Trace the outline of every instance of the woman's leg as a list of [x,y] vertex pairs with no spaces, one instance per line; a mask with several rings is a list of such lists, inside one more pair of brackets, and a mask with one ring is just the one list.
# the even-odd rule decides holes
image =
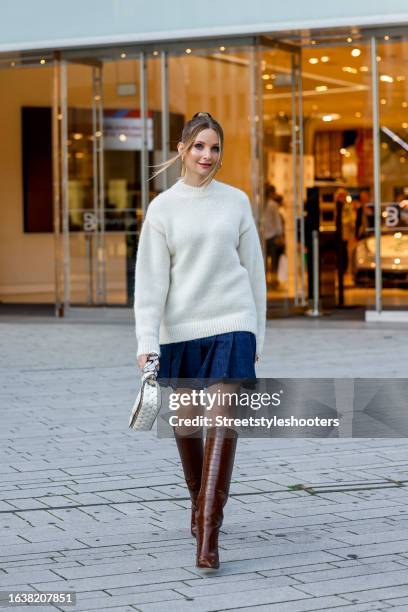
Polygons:
[[[203,437],[203,428],[199,426],[190,427],[182,425],[173,427],[174,434],[183,469],[185,479],[189,492],[192,504],[191,523],[191,534],[196,537],[196,521],[197,499],[200,490],[204,450]],[[197,415],[201,415],[201,410],[191,404],[187,406],[180,406],[177,411],[178,418],[192,418]],[[176,393],[191,393],[191,389],[178,389]]]
[[[230,484],[233,468],[238,435],[233,427],[221,426],[208,427],[205,444],[201,486],[197,502],[198,506],[196,515],[197,523],[197,553],[196,566],[201,568],[214,569],[219,568],[218,535],[223,519],[223,509],[228,499]],[[222,400],[214,405],[210,415],[214,420],[217,415],[233,417],[235,404],[234,394],[239,393],[240,385],[234,384],[223,384],[209,387],[207,392],[216,394]]]

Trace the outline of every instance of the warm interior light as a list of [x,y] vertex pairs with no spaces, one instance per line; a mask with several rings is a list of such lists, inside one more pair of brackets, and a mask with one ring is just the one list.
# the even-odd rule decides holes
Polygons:
[[353,37],[349,37],[346,39],[348,43],[351,43],[353,39],[351,38]]
[[330,114],[326,114],[322,116],[322,120],[325,122],[330,122],[334,120],[336,120],[340,118],[340,115],[336,113],[332,113]]
[[407,122],[403,122],[402,125],[403,128],[406,129],[408,128],[408,124]]
[[126,58],[126,53],[124,52],[121,53],[121,57],[122,59]]
[[405,80],[405,76],[403,75],[398,75],[396,78],[396,80],[400,82]]
[[319,61],[319,59],[315,57],[313,57],[309,59],[309,63],[312,64],[317,64]]
[[73,135],[73,139],[76,140],[81,140],[83,138],[83,134],[81,133],[74,133]]
[[328,87],[325,85],[319,85],[321,86],[316,86],[315,89],[317,91],[327,91]]
[[402,238],[402,233],[400,232],[395,232],[394,234],[394,238],[398,239]]
[[271,79],[270,78],[270,75],[268,74],[263,74],[262,77],[262,79],[267,80]]
[[383,74],[384,75],[380,75],[380,80],[383,82],[392,83],[394,79],[393,78],[392,76]]
[[356,118],[360,118],[362,115],[362,113],[357,111],[356,113],[355,111],[355,116]]
[[343,71],[349,73],[356,74],[358,72],[357,69],[349,66],[346,66],[342,68]]
[[384,40],[388,41],[390,37],[387,35],[385,35],[384,38]]
[[395,264],[400,264],[401,262],[400,258],[395,258],[394,261]]
[[320,59],[320,61],[324,63],[328,62],[330,58],[328,57],[330,56],[322,56]]
[[357,48],[353,48],[351,52],[351,54],[353,57],[357,57],[361,55],[361,50]]
[[358,69],[362,72],[368,72],[368,67],[364,65],[362,66]]
[[266,89],[271,90],[275,87],[270,83],[268,84],[266,84]]
[[158,56],[159,54],[160,53],[156,50],[154,50],[153,53],[154,56]]
[[346,151],[346,149],[344,148],[340,148],[340,154],[345,155]]
[[225,46],[221,46],[219,49],[221,50],[219,51],[225,51],[226,49],[226,47]]
[[382,98],[380,101],[381,104],[384,105],[385,105],[387,101],[385,100],[387,99]]
[[408,106],[408,102],[404,101],[403,103],[402,101],[402,106],[403,108],[407,108]]
[[191,52],[191,49],[189,48],[188,48],[184,51],[188,54],[192,53]]
[[381,61],[381,56],[376,56],[376,61],[379,62]]
[[122,142],[125,142],[127,139],[126,135],[122,133],[121,133],[118,138],[120,138],[118,139]]
[[43,57],[40,61],[40,64],[45,64],[46,62],[46,61]]

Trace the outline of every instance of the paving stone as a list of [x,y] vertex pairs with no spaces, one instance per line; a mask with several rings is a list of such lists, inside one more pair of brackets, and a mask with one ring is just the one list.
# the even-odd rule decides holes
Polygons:
[[[204,577],[195,566],[195,543],[189,532],[190,504],[174,439],[157,439],[155,431],[137,434],[127,429],[128,414],[138,386],[138,375],[133,362],[134,332],[130,318],[120,324],[29,319],[0,322],[0,334],[8,349],[0,353],[0,401],[4,406],[0,436],[0,580],[21,580],[20,586],[29,588],[30,580],[37,590],[70,588],[78,591],[82,610],[165,610],[172,606],[177,610],[252,609],[285,612],[324,610],[359,612],[407,607],[401,575],[408,571],[407,490],[402,488],[357,490],[362,484],[367,488],[387,479],[407,479],[406,441],[397,439],[240,439],[238,446],[232,484],[220,540],[221,567],[215,576]],[[260,376],[356,376],[388,375],[383,357],[391,343],[384,340],[384,326],[293,319],[268,322],[265,350],[258,371]],[[408,330],[398,325],[393,347],[392,376],[399,369],[402,377],[408,357]],[[288,488],[298,483],[311,484],[318,492],[316,496]],[[36,364],[26,357],[36,352]],[[325,486],[339,489],[332,493],[325,491]],[[25,423],[33,423],[28,436]],[[304,591],[316,588],[317,594]]]

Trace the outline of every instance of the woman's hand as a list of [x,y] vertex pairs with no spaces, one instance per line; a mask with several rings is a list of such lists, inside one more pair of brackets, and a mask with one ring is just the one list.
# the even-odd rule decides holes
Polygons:
[[[141,370],[143,370],[144,366],[145,366],[150,354],[142,354],[137,358],[137,362],[140,369]],[[157,354],[155,353],[154,353],[155,355]],[[159,369],[159,368],[160,367],[156,368]]]

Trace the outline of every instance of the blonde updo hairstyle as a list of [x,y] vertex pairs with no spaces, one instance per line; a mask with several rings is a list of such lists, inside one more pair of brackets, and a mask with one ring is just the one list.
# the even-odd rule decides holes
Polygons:
[[186,123],[182,131],[181,140],[184,146],[182,151],[175,156],[164,162],[157,165],[161,168],[153,174],[150,178],[154,178],[161,173],[165,171],[180,159],[181,161],[181,176],[183,177],[186,173],[186,168],[184,162],[184,157],[192,147],[199,133],[206,129],[212,129],[218,134],[220,151],[219,158],[217,163],[206,178],[199,185],[204,186],[210,182],[218,171],[222,164],[223,149],[224,143],[224,134],[221,126],[208,112],[198,112]]

